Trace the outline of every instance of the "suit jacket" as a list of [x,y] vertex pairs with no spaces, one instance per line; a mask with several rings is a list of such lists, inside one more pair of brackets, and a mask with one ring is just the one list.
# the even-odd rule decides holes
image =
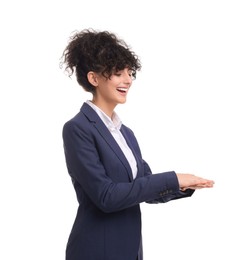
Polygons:
[[[139,204],[143,202],[155,203],[166,202],[171,200],[189,196],[194,192],[190,190],[184,192],[180,192],[177,178],[174,171],[156,174],[152,174],[149,165],[143,160],[138,143],[131,129],[122,124],[121,131],[134,155],[137,163],[138,172],[135,180],[133,180],[131,169],[125,156],[107,128],[97,114],[88,104],[84,103],[81,108],[80,112],[66,123],[63,128],[63,133],[64,149],[67,168],[77,195],[79,205],[77,213],[68,241],[66,251],[66,260],[136,260],[138,254],[141,250],[141,214]],[[138,259],[142,259],[141,254]]]

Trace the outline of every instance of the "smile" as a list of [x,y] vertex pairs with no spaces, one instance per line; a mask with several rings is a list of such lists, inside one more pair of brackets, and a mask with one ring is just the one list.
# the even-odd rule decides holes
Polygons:
[[128,88],[121,87],[116,89],[118,90],[118,91],[122,93],[126,93],[128,90]]

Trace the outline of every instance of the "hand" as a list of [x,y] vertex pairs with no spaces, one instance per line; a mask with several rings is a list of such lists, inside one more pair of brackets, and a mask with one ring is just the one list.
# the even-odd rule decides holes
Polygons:
[[215,181],[206,179],[193,175],[194,174],[189,174],[179,173],[181,174],[177,174],[177,176],[179,184],[181,190],[184,191],[187,189],[194,189],[209,188],[213,187]]

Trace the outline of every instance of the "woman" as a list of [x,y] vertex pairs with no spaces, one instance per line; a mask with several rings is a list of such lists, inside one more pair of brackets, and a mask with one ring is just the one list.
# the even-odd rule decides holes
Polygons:
[[141,237],[141,214],[139,204],[143,202],[154,203],[163,203],[172,200],[191,196],[195,189],[211,187],[215,183],[211,180],[204,179],[191,174],[178,174],[173,171],[153,174],[147,163],[143,160],[140,148],[132,130],[123,124],[114,110],[117,105],[125,103],[127,95],[133,80],[136,76],[136,72],[142,68],[139,59],[122,40],[118,39],[116,35],[106,31],[97,31],[90,29],[78,32],[71,38],[63,54],[63,63],[70,76],[75,73],[78,83],[87,91],[92,93],[94,99],[84,102],[78,114],[64,124],[63,131],[63,139],[67,168],[77,195],[79,205],[77,215],[68,242],[66,252],[66,260],[130,260],[143,259]]

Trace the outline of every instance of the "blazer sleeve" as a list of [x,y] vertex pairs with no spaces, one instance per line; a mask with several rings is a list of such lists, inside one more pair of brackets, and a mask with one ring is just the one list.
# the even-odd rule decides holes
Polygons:
[[[187,191],[182,191],[179,189],[174,191],[171,193],[163,192],[161,197],[151,200],[147,200],[146,203],[152,204],[165,203],[169,201],[178,199],[192,196],[195,190],[189,189],[185,190]],[[152,175],[152,172],[148,164],[143,160],[143,162],[145,170],[145,175]]]
[[[63,132],[64,149],[68,171],[73,180],[78,183],[94,204],[101,210],[105,212],[114,212],[131,207],[145,201],[153,202],[159,200],[163,202],[168,201],[179,193],[179,187],[177,177],[175,172],[169,172],[157,174],[150,174],[150,172],[141,177],[137,178],[131,182],[127,182],[115,183],[106,173],[105,168],[100,159],[91,128],[87,128],[74,121],[69,121],[64,125]],[[146,163],[144,167],[148,167]]]

